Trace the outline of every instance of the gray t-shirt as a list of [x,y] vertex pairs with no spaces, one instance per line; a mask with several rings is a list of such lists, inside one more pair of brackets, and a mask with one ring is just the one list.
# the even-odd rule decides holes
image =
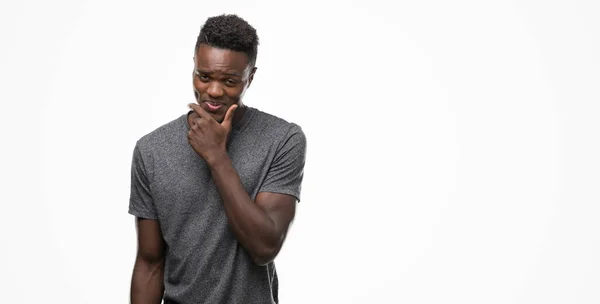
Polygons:
[[[159,220],[162,234],[167,246],[164,279],[165,291],[164,295],[165,303],[261,303],[278,303],[278,280],[274,263],[263,266],[256,265],[228,227],[228,219],[220,196],[205,162],[190,146],[187,138],[188,126],[187,113],[158,128],[137,141],[133,154],[129,213],[138,217]],[[304,170],[306,147],[306,137],[299,126],[249,106],[241,121],[232,128],[227,149],[233,165],[250,197],[254,200],[259,192],[274,192],[295,196],[299,201]]]

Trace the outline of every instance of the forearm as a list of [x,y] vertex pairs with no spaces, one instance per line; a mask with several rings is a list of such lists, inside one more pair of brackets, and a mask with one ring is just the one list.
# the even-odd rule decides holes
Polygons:
[[144,304],[153,303],[160,304],[163,298],[164,286],[163,280],[164,274],[164,262],[154,263],[148,263],[137,259],[135,263],[131,285],[131,304]]
[[209,165],[213,179],[223,200],[223,202],[230,226],[232,231],[242,246],[246,249],[257,264],[262,265],[271,261],[277,252],[280,242],[275,224],[265,211],[253,202],[243,186],[237,173],[233,167],[230,159],[226,155],[221,157],[218,161],[213,161]]

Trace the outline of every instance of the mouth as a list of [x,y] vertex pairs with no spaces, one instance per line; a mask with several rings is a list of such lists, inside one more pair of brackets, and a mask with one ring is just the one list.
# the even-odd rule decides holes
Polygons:
[[216,102],[212,101],[203,101],[203,105],[204,104],[207,111],[212,112],[216,112],[220,110],[220,109],[225,106],[221,103]]

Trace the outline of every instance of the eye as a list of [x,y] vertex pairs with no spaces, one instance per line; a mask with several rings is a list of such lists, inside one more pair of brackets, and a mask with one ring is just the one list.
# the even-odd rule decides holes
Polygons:
[[202,81],[205,82],[209,81],[210,77],[206,74],[198,72],[200,71],[195,71],[196,76]]
[[233,79],[228,79],[225,81],[226,85],[231,86],[235,86],[237,83],[237,81]]

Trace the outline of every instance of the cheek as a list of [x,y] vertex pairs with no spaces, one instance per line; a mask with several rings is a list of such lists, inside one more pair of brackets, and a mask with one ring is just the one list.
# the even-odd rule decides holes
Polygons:
[[237,100],[242,95],[244,91],[244,87],[237,87],[233,88],[228,88],[226,89],[226,93],[231,99],[235,99]]
[[196,76],[193,81],[193,84],[194,90],[200,93],[204,92],[206,90],[207,84],[202,82],[199,79],[198,80]]

